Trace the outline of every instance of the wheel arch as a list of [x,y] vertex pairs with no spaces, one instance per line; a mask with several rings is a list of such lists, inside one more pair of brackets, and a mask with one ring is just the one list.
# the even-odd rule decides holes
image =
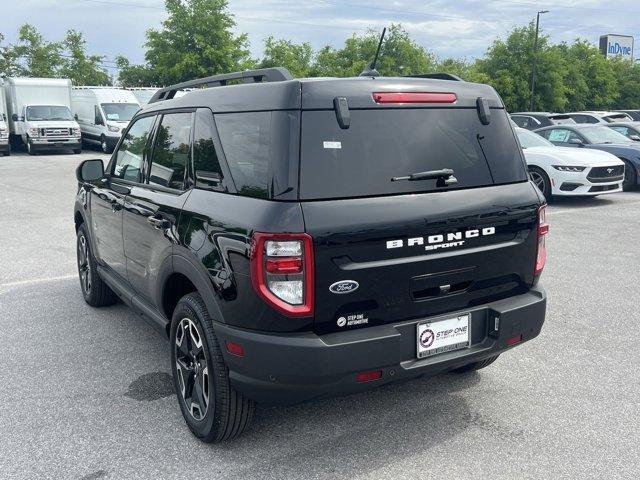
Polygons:
[[224,323],[222,312],[215,297],[213,287],[207,273],[203,271],[195,265],[193,261],[181,255],[174,255],[171,256],[172,264],[172,268],[167,272],[160,285],[158,293],[159,305],[162,311],[169,321],[167,328],[167,334],[169,334],[170,323],[173,313],[178,302],[183,296],[189,293],[195,292],[199,293],[203,300],[211,318],[217,321]]

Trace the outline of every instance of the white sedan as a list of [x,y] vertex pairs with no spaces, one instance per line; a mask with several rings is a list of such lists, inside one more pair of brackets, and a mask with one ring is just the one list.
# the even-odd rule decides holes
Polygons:
[[520,128],[515,128],[520,143],[523,149],[531,178],[549,201],[552,196],[595,196],[604,194],[621,192],[625,166],[623,162],[612,154],[599,150],[558,147],[536,133]]

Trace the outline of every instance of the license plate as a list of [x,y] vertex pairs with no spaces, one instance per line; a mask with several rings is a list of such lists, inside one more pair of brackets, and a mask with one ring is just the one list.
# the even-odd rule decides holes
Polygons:
[[470,314],[464,314],[457,317],[439,321],[427,323],[421,323],[417,325],[417,358],[423,358],[428,357],[442,353],[453,351],[470,347]]

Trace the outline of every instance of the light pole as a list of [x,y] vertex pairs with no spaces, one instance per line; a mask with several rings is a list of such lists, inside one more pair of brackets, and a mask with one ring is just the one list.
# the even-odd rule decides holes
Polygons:
[[536,27],[534,43],[533,49],[532,70],[531,83],[530,106],[530,111],[533,111],[534,107],[534,96],[535,90],[537,55],[537,49],[539,30],[540,15],[550,12],[547,10],[543,10],[538,12],[537,11],[536,23]]

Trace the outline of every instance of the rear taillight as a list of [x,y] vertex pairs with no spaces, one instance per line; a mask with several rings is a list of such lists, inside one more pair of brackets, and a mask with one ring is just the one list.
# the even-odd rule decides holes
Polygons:
[[313,316],[314,298],[314,271],[312,238],[307,234],[288,234],[254,233],[252,238],[251,261],[251,274],[253,286],[259,295],[271,306],[288,316]]
[[539,276],[542,272],[546,263],[547,254],[545,238],[549,231],[549,225],[546,221],[546,205],[541,205],[537,211],[537,254],[534,275]]
[[446,103],[450,104],[456,102],[457,98],[454,93],[442,92],[375,92],[373,96],[374,101],[379,104],[400,104],[405,103],[412,104],[423,103],[427,104],[436,103]]

